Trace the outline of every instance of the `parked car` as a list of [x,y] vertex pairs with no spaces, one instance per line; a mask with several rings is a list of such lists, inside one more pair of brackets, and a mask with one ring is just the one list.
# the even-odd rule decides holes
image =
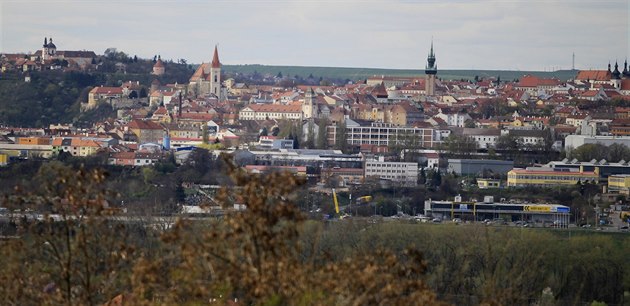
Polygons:
[[415,221],[425,223],[433,219],[429,218],[431,217],[421,216],[417,216],[413,218]]
[[435,223],[441,223],[442,221],[443,220],[439,218],[436,218],[432,219],[432,222]]
[[452,222],[457,224],[462,223],[462,219],[460,218],[454,218],[452,221]]

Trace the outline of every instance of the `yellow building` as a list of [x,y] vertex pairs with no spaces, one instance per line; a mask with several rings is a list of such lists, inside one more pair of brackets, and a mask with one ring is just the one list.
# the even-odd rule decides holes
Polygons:
[[6,166],[8,164],[9,156],[6,154],[0,153],[0,166]]
[[599,182],[599,168],[595,168],[593,172],[579,171],[555,171],[551,168],[530,168],[526,169],[514,169],[508,172],[508,186],[513,187],[536,186],[553,186],[574,185],[578,182]]
[[496,179],[478,178],[477,177],[477,182],[478,188],[482,189],[495,188],[499,188],[500,186],[500,180]]
[[617,193],[626,194],[626,195],[630,194],[630,175],[624,174],[626,175],[610,175],[608,179],[608,189],[610,192]]
[[49,137],[21,137],[16,140],[17,144],[24,145],[50,145],[52,141],[53,140]]

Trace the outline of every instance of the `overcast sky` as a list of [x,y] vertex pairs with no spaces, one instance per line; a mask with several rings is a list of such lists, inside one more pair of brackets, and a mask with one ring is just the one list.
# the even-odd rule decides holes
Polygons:
[[41,47],[44,37],[53,37],[58,50],[91,50],[102,55],[106,48],[113,47],[128,54],[146,58],[159,54],[165,59],[185,58],[190,64],[211,61],[213,48],[217,43],[222,64],[247,64],[424,69],[432,36],[439,69],[478,69],[535,70],[570,69],[574,51],[576,69],[604,69],[609,61],[622,63],[630,53],[629,22],[630,0],[406,0],[364,0],[360,1],[326,0],[230,0],[196,1],[86,0],[80,1],[58,0],[35,1],[29,0],[0,0],[0,52],[34,52]]

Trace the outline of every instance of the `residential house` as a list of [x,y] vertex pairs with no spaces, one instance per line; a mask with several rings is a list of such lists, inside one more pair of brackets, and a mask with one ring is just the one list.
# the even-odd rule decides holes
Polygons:
[[611,122],[610,127],[610,134],[614,136],[630,136],[630,119],[615,119]]
[[408,102],[404,102],[394,105],[390,110],[389,122],[395,125],[404,126],[409,126],[424,119],[422,112]]
[[544,130],[509,130],[509,135],[516,138],[518,142],[523,144],[532,146],[535,145],[544,144],[546,136],[548,132]]
[[164,130],[163,126],[158,123],[147,120],[143,120],[135,119],[127,124],[128,129],[133,132],[136,136],[139,144],[148,143],[161,143],[164,135]]
[[151,120],[164,123],[170,123],[172,119],[167,109],[163,106],[161,106],[155,111],[154,112],[151,118]]
[[109,87],[99,86],[93,88],[88,95],[88,108],[92,108],[96,107],[97,103],[101,102],[105,102],[111,105],[115,105],[118,102],[123,98],[123,87]]
[[77,156],[84,157],[92,155],[96,153],[96,152],[103,147],[95,140],[91,139],[86,139],[78,137],[60,137],[52,139],[53,153],[58,154],[64,152],[70,153],[73,156]]
[[480,128],[464,128],[462,131],[462,135],[471,138],[476,141],[478,148],[486,149],[487,148],[495,148],[497,139],[501,136],[501,130],[494,128],[486,128],[488,129]]
[[444,111],[440,109],[438,114],[434,116],[441,119],[445,122],[446,122],[448,126],[463,127],[465,126],[466,121],[471,120],[472,120],[472,118],[468,113],[460,112],[454,112]]
[[532,94],[536,95],[541,92],[550,91],[554,88],[562,84],[560,80],[554,78],[548,79],[544,78],[540,78],[532,75],[524,75],[519,81],[514,88],[521,91],[528,91]]

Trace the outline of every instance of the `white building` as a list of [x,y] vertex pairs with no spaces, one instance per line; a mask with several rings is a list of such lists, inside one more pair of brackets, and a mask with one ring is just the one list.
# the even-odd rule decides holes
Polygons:
[[[402,144],[408,144],[412,143],[420,147],[428,148],[432,147],[441,142],[441,136],[440,131],[429,128],[405,127],[397,126],[387,123],[373,123],[369,126],[362,126],[356,122],[350,119],[346,119],[346,135],[347,143],[351,145],[357,145],[368,144],[382,146],[386,146],[397,143]],[[336,124],[327,126],[327,137],[329,145],[335,145],[338,136]]]
[[290,105],[268,104],[250,104],[239,111],[239,120],[257,120],[280,119],[302,120],[303,118],[302,105]]
[[365,177],[377,177],[381,179],[389,180],[402,183],[408,186],[413,186],[417,185],[418,175],[418,164],[411,162],[396,162],[374,161],[365,161]]
[[470,137],[477,142],[477,147],[482,149],[489,148],[495,148],[497,139],[503,134],[500,129],[487,128],[489,129],[479,128],[464,128],[462,132],[464,136]]
[[458,113],[460,112],[452,113],[443,113],[441,109],[440,109],[439,113],[434,116],[441,119],[445,122],[446,122],[448,126],[464,127],[467,120],[471,120],[472,119],[470,115],[466,113]]
[[577,148],[585,144],[594,144],[599,143],[606,146],[609,146],[615,143],[622,144],[630,147],[630,136],[599,136],[577,135],[568,135],[565,139],[565,145],[564,147],[565,151],[569,151],[573,149]]

